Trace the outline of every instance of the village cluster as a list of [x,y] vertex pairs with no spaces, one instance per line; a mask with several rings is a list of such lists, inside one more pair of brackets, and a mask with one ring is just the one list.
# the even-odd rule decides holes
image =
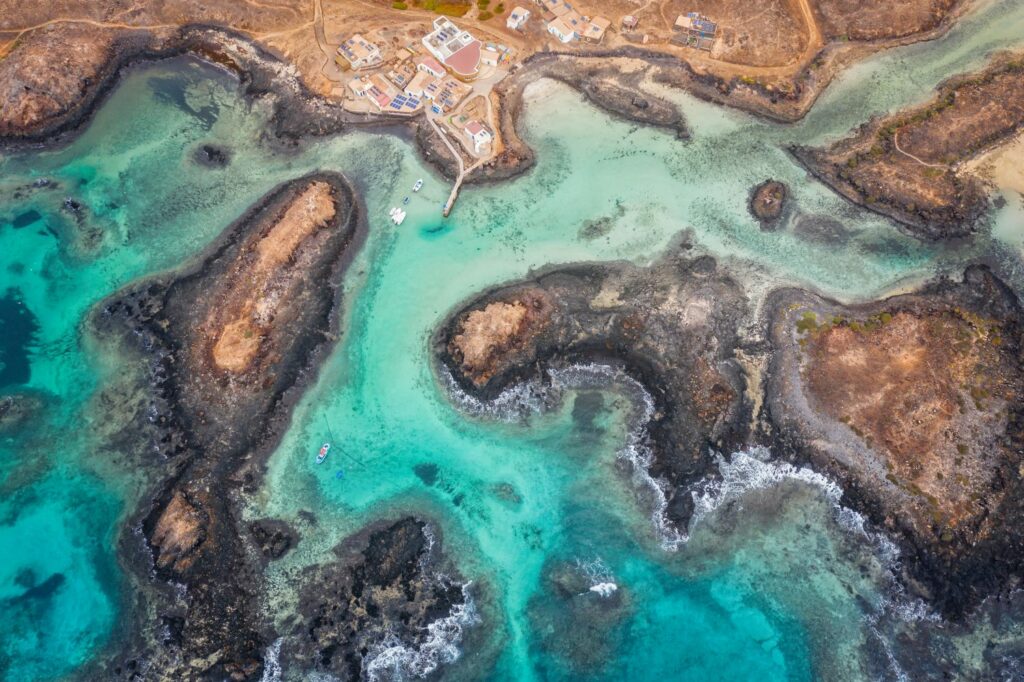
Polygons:
[[[467,151],[478,158],[489,156],[494,135],[488,121],[489,107],[467,106],[468,101],[475,100],[473,82],[493,77],[513,60],[513,50],[505,45],[481,40],[444,15],[432,21],[431,29],[419,42],[411,41],[386,54],[380,44],[358,33],[346,38],[337,49],[336,63],[343,70],[355,73],[347,83],[354,107],[368,112],[402,115],[414,115],[425,111],[444,127],[453,131]],[[598,43],[602,41],[612,23],[606,17],[585,15],[566,0],[535,0],[545,31],[563,44],[579,41]],[[707,17],[692,12],[676,18],[672,42],[679,45],[710,51],[719,28]],[[532,15],[530,9],[518,5],[508,15],[506,25],[510,30],[525,31]],[[637,28],[639,20],[632,15],[621,18],[622,32],[629,38]],[[486,96],[488,88],[477,88],[477,94]]]
[[[481,41],[468,31],[459,28],[451,19],[442,16],[433,20],[432,29],[418,44],[412,43],[398,49],[386,63],[380,46],[358,34],[346,39],[338,49],[337,63],[343,68],[357,72],[373,70],[373,73],[357,74],[349,80],[347,87],[358,101],[365,101],[372,109],[383,113],[413,115],[425,110],[438,117],[453,113],[475,92],[470,82],[494,73],[496,69],[508,63],[512,56],[512,50],[504,45]],[[475,156],[487,155],[494,134],[485,121],[464,116],[448,118],[447,123],[461,133],[462,144]]]

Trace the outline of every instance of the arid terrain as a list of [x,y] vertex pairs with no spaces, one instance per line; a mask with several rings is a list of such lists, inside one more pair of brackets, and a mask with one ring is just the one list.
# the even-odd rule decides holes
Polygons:
[[936,601],[947,613],[957,613],[976,602],[993,585],[1019,569],[1020,534],[1016,528],[1021,510],[1024,377],[1020,361],[1021,319],[1016,297],[987,271],[979,267],[968,271],[963,284],[940,282],[923,291],[851,309],[803,293],[777,292],[771,326],[775,353],[766,398],[780,440],[844,482],[844,487],[881,526],[898,529],[912,538],[910,570],[921,594]]
[[[596,57],[598,67],[622,57],[637,59],[658,82],[693,89],[697,94],[780,119],[798,119],[841,65],[887,45],[932,37],[965,5],[947,0],[905,0],[899,3],[859,3],[853,14],[838,0],[775,0],[767,5],[721,0],[647,2],[641,6],[619,0],[596,0],[576,8],[585,15],[606,17],[611,25],[599,43],[577,40],[565,46],[544,30],[544,10],[530,3],[535,15],[520,31],[509,29],[504,23],[514,4],[501,2],[482,10],[483,5],[367,2],[363,0],[295,0],[192,3],[68,2],[25,5],[5,0],[0,5],[0,91],[7,93],[0,107],[0,138],[41,137],[76,108],[89,106],[92,91],[101,86],[124,58],[162,50],[175,43],[175,31],[184,26],[200,25],[223,28],[292,65],[307,90],[341,104],[346,98],[346,85],[351,78],[335,61],[337,47],[355,32],[371,36],[383,51],[383,73],[402,46],[417,45],[439,10],[455,14],[460,25],[481,38],[510,48],[512,71],[538,54],[549,52]],[[700,12],[719,25],[711,51],[677,45],[676,17],[687,12]],[[626,30],[619,25],[626,14],[637,18],[637,27]],[[496,126],[500,112],[490,122]]]
[[855,137],[840,141],[826,150],[796,150],[796,154],[813,172],[850,199],[892,217],[923,237],[959,236],[971,232],[987,204],[986,189],[975,173],[960,166],[981,152],[1010,142],[1024,124],[1024,58],[1020,55],[1003,55],[981,72],[953,78],[942,87],[935,99],[923,106],[866,124]]

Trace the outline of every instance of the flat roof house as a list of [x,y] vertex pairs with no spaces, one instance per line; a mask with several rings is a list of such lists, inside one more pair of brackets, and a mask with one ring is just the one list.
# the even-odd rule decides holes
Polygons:
[[577,37],[574,29],[559,17],[548,23],[547,29],[549,33],[557,38],[561,43],[568,43],[572,41]]
[[379,47],[373,43],[366,40],[359,34],[355,34],[339,46],[337,53],[348,62],[352,69],[356,70],[373,66],[382,63],[382,57]]
[[493,140],[493,136],[490,130],[479,121],[474,120],[467,123],[464,129],[466,136],[474,143],[474,150],[478,153]]
[[506,24],[509,29],[516,30],[520,30],[527,22],[530,16],[529,10],[519,6],[518,6],[513,9],[508,18]]
[[479,69],[482,44],[467,31],[461,30],[448,17],[439,17],[433,21],[434,30],[422,39],[423,44],[432,55],[449,69],[456,77],[467,80],[476,76]]
[[610,25],[610,20],[599,16],[591,19],[585,26],[581,34],[583,39],[593,42],[600,42],[603,38]]
[[431,75],[437,78],[441,78],[446,75],[446,71],[440,62],[432,56],[426,56],[417,61],[416,69]]
[[437,79],[432,75],[424,71],[419,71],[405,87],[404,90],[405,94],[415,98],[424,99],[424,94],[430,84],[434,83]]

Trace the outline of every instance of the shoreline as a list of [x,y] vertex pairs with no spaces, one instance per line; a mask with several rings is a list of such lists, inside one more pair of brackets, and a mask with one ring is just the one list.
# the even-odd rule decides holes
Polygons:
[[[590,103],[609,114],[632,122],[675,130],[680,139],[687,139],[685,122],[674,105],[641,88],[637,79],[620,72],[613,63],[596,66],[585,76],[580,68],[588,61],[627,59],[639,61],[644,70],[653,69],[654,82],[687,92],[702,99],[783,124],[799,122],[838,73],[855,62],[882,50],[932,40],[944,35],[975,2],[963,0],[930,31],[903,37],[846,44],[829,43],[792,80],[796,97],[756,82],[746,83],[736,76],[729,79],[697,71],[684,57],[629,45],[609,50],[542,52],[532,54],[495,88],[503,152],[468,175],[464,184],[477,185],[510,180],[527,172],[535,163],[535,152],[518,134],[523,89],[531,82],[549,76],[579,91]],[[144,29],[126,31],[113,38],[105,62],[78,102],[39,128],[0,137],[0,151],[16,151],[22,148],[50,148],[67,144],[85,128],[119,82],[124,70],[139,64],[187,55],[227,69],[240,79],[246,98],[274,97],[272,122],[276,140],[286,145],[306,138],[345,133],[349,129],[392,127],[409,130],[420,158],[447,180],[455,179],[455,161],[444,146],[435,142],[422,114],[411,117],[382,114],[352,114],[340,105],[310,91],[291,65],[239,32],[211,24],[186,24],[166,36]],[[827,74],[819,83],[813,68],[824,56]],[[655,107],[623,105],[627,95]],[[613,82],[603,93],[595,84],[602,78]],[[554,74],[563,65],[568,73]]]
[[[893,454],[864,442],[843,422],[833,426],[822,405],[810,412],[811,423],[827,425],[824,436],[793,422],[804,393],[803,379],[791,367],[795,350],[780,342],[779,330],[792,331],[791,309],[794,301],[812,301],[857,318],[884,310],[926,311],[967,306],[969,320],[975,303],[992,286],[1017,302],[1015,295],[983,266],[967,268],[964,283],[951,283],[940,275],[909,293],[849,306],[801,289],[781,288],[769,294],[752,335],[730,340],[718,333],[722,368],[736,393],[733,406],[720,413],[714,430],[694,441],[694,424],[714,401],[694,390],[679,366],[665,364],[665,348],[647,339],[661,335],[656,319],[673,311],[673,304],[651,307],[613,294],[630,288],[617,279],[628,265],[583,263],[549,266],[476,294],[455,306],[443,319],[431,340],[436,374],[447,373],[460,391],[485,405],[521,385],[537,382],[545,386],[552,373],[595,362],[616,369],[642,386],[653,402],[652,418],[643,425],[652,448],[647,476],[666,482],[664,514],[678,532],[685,533],[694,510],[689,493],[703,480],[714,480],[720,475],[713,452],[736,452],[752,446],[768,446],[776,461],[811,467],[842,486],[842,504],[863,515],[873,528],[893,540],[904,558],[897,581],[938,610],[948,622],[961,622],[976,612],[985,598],[1007,594],[1024,567],[1020,561],[997,560],[1024,543],[1024,536],[1010,531],[1024,518],[1024,494],[1011,473],[995,475],[1009,488],[999,507],[955,527],[951,537],[941,524],[935,531],[900,518],[901,510],[924,499],[912,482],[899,487],[873,470]],[[526,317],[509,337],[491,337],[488,356],[470,350],[481,345],[464,336],[509,326],[498,322],[501,307],[546,296],[542,308],[554,311]],[[732,355],[740,352],[765,358],[764,380],[747,377]],[[644,311],[642,341],[630,340],[622,325],[634,308]],[[579,299],[616,301],[611,311],[578,306],[571,288],[584,290]],[[1005,436],[994,426],[994,439],[1015,438],[1018,418],[1010,415]],[[845,442],[863,463],[853,467],[836,451]],[[657,289],[657,264],[637,276]],[[998,318],[1012,337],[1019,325],[1016,316]],[[997,454],[1001,467],[1012,469],[1010,454]],[[748,390],[753,388],[762,399],[757,414]],[[971,460],[964,472],[987,470]],[[493,322],[474,320],[472,316],[489,312]],[[676,270],[686,282],[686,266],[679,262]],[[689,452],[689,442],[699,443],[699,454]],[[730,277],[721,268],[714,277]],[[573,330],[567,337],[561,327]]]
[[[135,590],[145,592],[142,609],[136,601],[129,605],[129,617],[136,621],[126,642],[112,642],[112,656],[100,658],[94,666],[108,674],[140,659],[161,669],[196,674],[196,665],[234,679],[249,679],[262,668],[265,633],[259,632],[262,620],[254,611],[267,550],[240,516],[241,499],[259,488],[267,460],[290,425],[294,408],[335,346],[343,308],[340,280],[366,238],[365,209],[351,184],[338,173],[317,172],[277,185],[228,227],[208,248],[180,268],[129,284],[96,307],[89,320],[93,335],[126,348],[149,368],[145,379],[156,411],[150,420],[158,426],[154,444],[162,472],[134,510],[127,511],[117,550],[118,559]],[[204,285],[210,276],[225,282],[235,254],[286,205],[298,196],[299,189],[326,182],[343,204],[344,213],[336,216],[335,234],[322,238],[324,253],[308,267],[323,275],[311,312],[279,313],[283,316],[299,315],[294,339],[288,337],[270,387],[262,380],[239,399],[228,399],[222,415],[210,411],[218,405],[202,396],[237,393],[239,389],[202,388],[208,374],[189,360],[192,345],[204,334],[172,322],[193,307],[176,292]],[[154,640],[161,621],[168,630],[162,643]],[[221,578],[227,572],[238,579],[225,585]],[[256,364],[256,380],[268,370]]]

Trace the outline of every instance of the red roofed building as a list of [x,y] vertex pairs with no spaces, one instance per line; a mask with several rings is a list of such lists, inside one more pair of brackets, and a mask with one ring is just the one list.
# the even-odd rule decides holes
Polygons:
[[431,56],[425,56],[417,62],[417,69],[437,78],[441,78],[446,75],[446,71],[440,62]]
[[473,120],[465,125],[464,131],[466,135],[474,144],[475,151],[479,154],[482,148],[491,142],[493,138],[491,131],[479,121]]
[[477,75],[480,63],[482,43],[478,40],[473,40],[472,42],[455,52],[445,60],[445,64],[452,72],[457,77],[461,79],[470,79]]

